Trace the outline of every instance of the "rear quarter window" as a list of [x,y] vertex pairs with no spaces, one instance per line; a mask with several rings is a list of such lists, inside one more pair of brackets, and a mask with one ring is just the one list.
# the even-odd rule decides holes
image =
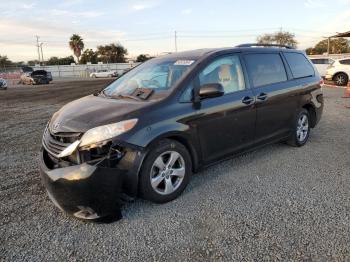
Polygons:
[[311,59],[312,63],[315,64],[322,64],[322,59]]
[[292,74],[294,78],[301,78],[305,77],[312,76],[315,74],[313,67],[306,57],[303,54],[299,53],[293,53],[285,52],[284,55],[290,67]]
[[264,86],[265,85],[287,81],[287,76],[283,62],[279,54],[275,53],[276,54],[247,54],[244,56],[248,72],[249,77],[252,82],[254,87]]
[[340,60],[339,63],[345,65],[350,65],[350,59],[345,59],[347,60]]
[[322,59],[311,59],[312,63],[315,64],[329,64],[332,62],[328,59],[324,59],[320,58]]

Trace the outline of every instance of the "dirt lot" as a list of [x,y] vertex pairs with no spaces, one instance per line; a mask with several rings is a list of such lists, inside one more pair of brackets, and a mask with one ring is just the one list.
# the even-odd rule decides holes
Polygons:
[[323,117],[317,128],[312,130],[310,141],[303,148],[293,148],[283,144],[272,145],[214,166],[194,175],[188,187],[180,198],[170,203],[159,205],[140,200],[125,205],[123,209],[124,220],[109,224],[97,224],[81,222],[64,215],[53,206],[40,183],[37,165],[37,155],[40,148],[41,136],[46,123],[52,114],[67,102],[100,89],[111,80],[91,80],[87,81],[59,82],[44,86],[30,86],[10,88],[6,91],[0,91],[0,123],[1,127],[0,146],[0,261],[73,261],[80,260],[141,261],[168,260],[172,261],[235,260],[254,260],[258,261],[281,260],[329,260],[350,261],[350,109],[344,108],[343,89],[324,88],[326,106]]

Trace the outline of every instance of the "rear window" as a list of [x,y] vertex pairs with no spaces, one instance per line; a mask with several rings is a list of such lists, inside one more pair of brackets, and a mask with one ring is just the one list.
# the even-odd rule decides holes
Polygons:
[[340,60],[339,63],[342,64],[346,65],[350,65],[350,59],[346,59],[344,60]]
[[313,67],[304,55],[299,53],[290,53],[285,52],[284,54],[288,63],[290,67],[294,78],[301,78],[305,77],[312,76],[314,75],[314,71]]
[[279,54],[245,54],[245,59],[249,76],[253,83],[253,86],[256,87],[262,86],[270,84],[282,82],[287,80],[287,77],[283,62]]

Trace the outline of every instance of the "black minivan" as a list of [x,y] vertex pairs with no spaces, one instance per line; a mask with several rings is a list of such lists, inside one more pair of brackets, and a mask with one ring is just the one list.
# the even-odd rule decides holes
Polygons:
[[51,199],[59,208],[80,219],[96,220],[111,216],[120,217],[120,204],[138,196],[157,203],[169,202],[179,196],[189,182],[191,174],[204,167],[226,158],[252,150],[267,144],[284,141],[293,146],[303,146],[307,141],[311,130],[320,120],[323,108],[322,80],[304,53],[288,47],[260,46],[256,44],[246,44],[234,48],[204,49],[171,54],[149,60],[126,73],[99,92],[68,103],[53,115],[44,132],[40,157],[41,177]]

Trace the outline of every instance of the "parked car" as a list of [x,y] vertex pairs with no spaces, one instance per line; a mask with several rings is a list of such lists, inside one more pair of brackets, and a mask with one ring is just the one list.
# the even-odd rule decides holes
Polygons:
[[0,89],[5,90],[7,89],[7,83],[5,79],[1,78],[0,79]]
[[52,81],[52,77],[51,72],[48,72],[44,70],[37,70],[30,72],[31,71],[25,72],[23,73],[20,78],[20,82],[23,84],[32,84],[30,85],[39,84],[48,84]]
[[325,79],[329,80],[333,80],[336,84],[340,86],[344,86],[348,84],[350,73],[350,58],[341,58],[343,59],[338,59],[333,62],[328,68],[326,74]]
[[327,69],[328,68],[330,64],[331,64],[335,61],[333,59],[326,57],[323,57],[319,58],[310,58],[310,59],[316,68],[319,73],[321,77],[325,77]]
[[116,71],[103,70],[99,70],[96,72],[94,72],[90,74],[90,77],[95,78],[112,77],[117,77],[118,75]]
[[44,132],[40,157],[40,174],[52,201],[59,207],[77,218],[94,220],[114,214],[120,218],[120,201],[126,196],[134,198],[138,196],[157,203],[168,202],[178,197],[188,184],[192,173],[223,159],[273,143],[284,141],[293,146],[300,147],[307,142],[311,130],[320,120],[323,109],[322,79],[302,51],[286,48],[250,47],[253,45],[243,45],[233,48],[205,49],[176,53],[152,59],[131,70],[110,84],[100,92],[70,102],[53,115]]

